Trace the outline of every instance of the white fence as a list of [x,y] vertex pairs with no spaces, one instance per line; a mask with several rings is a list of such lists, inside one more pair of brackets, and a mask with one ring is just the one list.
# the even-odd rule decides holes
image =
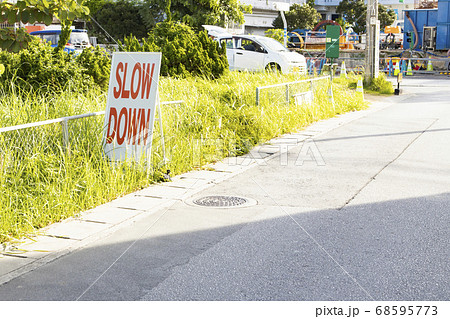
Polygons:
[[285,92],[286,99],[286,103],[289,104],[290,100],[290,86],[301,83],[307,83],[309,82],[311,86],[311,91],[313,87],[313,82],[326,79],[330,79],[330,76],[321,76],[323,77],[319,77],[305,80],[294,81],[294,82],[283,83],[271,85],[259,87],[256,88],[256,106],[259,106],[259,102],[260,98],[261,90],[266,89],[285,86],[286,94]]
[[[95,116],[104,115],[106,111],[98,111],[100,112],[86,113],[84,114],[65,117],[30,123],[13,126],[0,128],[0,133],[2,133],[14,131],[36,127],[57,123],[61,123],[62,128],[63,144],[64,148],[68,149],[70,141],[69,142],[68,121]],[[161,102],[161,105],[180,104],[184,103],[184,101],[180,100],[178,101],[171,101]]]

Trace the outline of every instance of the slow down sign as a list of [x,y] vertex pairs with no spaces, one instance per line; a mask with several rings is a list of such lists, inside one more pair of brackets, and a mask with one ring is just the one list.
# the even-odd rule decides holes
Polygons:
[[113,53],[108,93],[103,137],[105,154],[113,161],[122,161],[128,159],[140,160],[149,156],[151,151],[152,135],[157,96],[157,91],[160,69],[161,53]]

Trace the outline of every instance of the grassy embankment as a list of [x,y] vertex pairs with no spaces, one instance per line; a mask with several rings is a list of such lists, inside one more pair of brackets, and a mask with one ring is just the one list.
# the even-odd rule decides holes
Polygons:
[[[0,243],[31,233],[35,230],[158,181],[161,171],[169,169],[176,174],[194,169],[201,165],[231,154],[243,154],[253,145],[284,133],[299,130],[312,122],[346,112],[365,108],[365,104],[359,96],[347,88],[347,83],[336,83],[334,87],[335,106],[329,103],[327,93],[327,81],[316,86],[315,104],[308,106],[297,107],[291,98],[291,105],[285,105],[285,87],[263,91],[259,107],[255,107],[255,87],[297,80],[293,75],[235,73],[231,72],[217,81],[196,78],[182,79],[162,78],[160,82],[161,101],[184,100],[186,104],[163,107],[163,119],[169,163],[163,167],[158,142],[158,131],[155,126],[153,163],[154,171],[149,177],[144,169],[137,164],[127,163],[112,166],[102,155],[102,139],[103,116],[71,121],[69,128],[71,153],[65,152],[62,146],[62,132],[59,124],[0,134]],[[0,92],[0,127],[4,127],[105,109],[106,93],[96,90],[81,94],[68,91],[41,93],[25,91],[11,86],[7,91]],[[307,89],[303,84],[294,86],[290,92]]]

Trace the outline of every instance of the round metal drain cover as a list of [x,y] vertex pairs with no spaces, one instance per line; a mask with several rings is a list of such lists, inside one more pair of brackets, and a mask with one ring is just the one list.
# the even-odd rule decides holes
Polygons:
[[246,207],[256,205],[256,201],[251,199],[242,197],[235,196],[213,195],[209,195],[211,196],[206,196],[198,198],[193,199],[188,201],[188,204],[205,207],[216,208],[227,208],[242,207]]

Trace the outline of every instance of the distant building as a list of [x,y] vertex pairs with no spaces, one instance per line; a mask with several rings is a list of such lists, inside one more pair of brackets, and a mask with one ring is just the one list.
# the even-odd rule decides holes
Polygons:
[[[288,3],[291,5],[305,3],[307,0],[281,0],[277,1],[265,0],[240,0],[242,4],[252,5],[253,9],[252,14],[244,14],[245,22],[243,25],[234,25],[230,26],[233,32],[235,33],[256,34],[263,35],[266,30],[272,27],[273,20],[278,16],[278,12],[274,8],[274,2],[283,2]],[[321,15],[323,20],[336,20],[340,15],[336,13],[336,9],[340,2],[340,0],[315,0],[315,8]],[[379,2],[388,8],[394,10],[397,15],[397,20],[403,20],[403,10],[414,9],[414,0],[404,0],[404,3],[399,3],[399,0],[379,0]]]
[[[336,14],[336,9],[340,2],[340,0],[316,0],[315,2],[316,6],[315,7],[318,12],[322,15],[322,20],[336,20],[339,16],[339,14]],[[402,3],[399,2],[399,0],[378,0],[379,3],[385,6],[389,9],[393,9],[397,16],[397,20],[403,20],[403,10],[414,9],[414,0],[406,0]]]
[[240,33],[260,35],[264,35],[264,31],[268,29],[272,28],[272,24],[274,19],[278,16],[278,12],[274,8],[274,2],[283,2],[288,3],[292,5],[296,3],[304,3],[304,0],[281,0],[277,1],[263,0],[240,0],[240,2],[244,4],[251,5],[253,9],[251,14],[244,14],[245,20],[244,25],[233,28],[235,32]]

